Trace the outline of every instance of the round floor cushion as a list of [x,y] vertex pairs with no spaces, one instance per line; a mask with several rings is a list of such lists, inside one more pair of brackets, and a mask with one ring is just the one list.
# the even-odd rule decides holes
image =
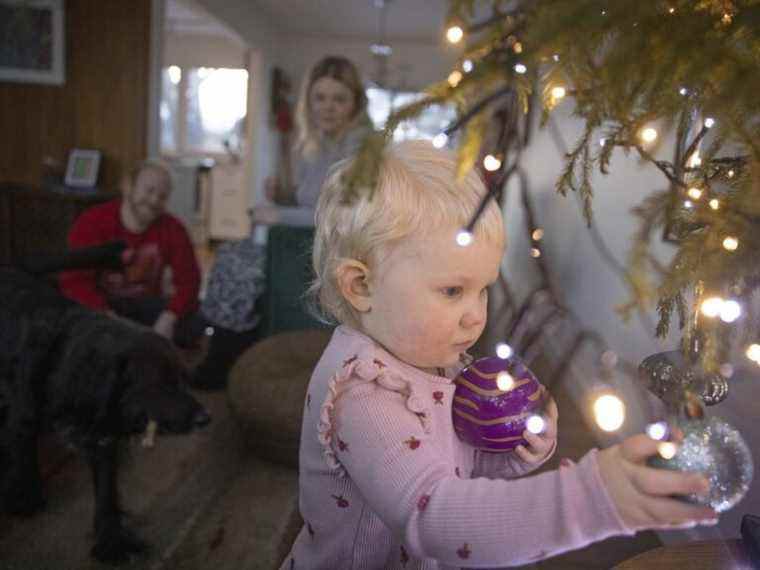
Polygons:
[[260,457],[297,468],[302,416],[309,379],[332,334],[331,330],[314,329],[281,333],[267,338],[253,345],[238,358],[231,371],[228,386],[228,399],[232,414],[240,424],[246,442]]

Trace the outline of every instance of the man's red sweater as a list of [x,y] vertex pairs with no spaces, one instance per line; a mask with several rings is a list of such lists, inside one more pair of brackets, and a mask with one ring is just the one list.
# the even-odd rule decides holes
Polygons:
[[166,267],[170,267],[172,271],[172,291],[166,308],[180,316],[197,309],[200,284],[200,273],[191,240],[182,223],[174,216],[164,213],[142,233],[133,233],[123,226],[120,216],[121,200],[117,199],[88,209],[77,218],[68,236],[69,248],[87,247],[119,240],[127,244],[127,264],[122,271],[104,270],[75,270],[61,273],[59,280],[61,290],[65,296],[86,306],[100,310],[107,310],[107,296],[123,297],[166,296],[166,292],[162,290],[162,276]]

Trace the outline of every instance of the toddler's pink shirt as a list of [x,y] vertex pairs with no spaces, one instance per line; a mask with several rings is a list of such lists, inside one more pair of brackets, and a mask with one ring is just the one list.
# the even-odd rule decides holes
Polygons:
[[516,455],[480,452],[458,440],[452,425],[451,410],[456,369],[447,370],[443,376],[430,375],[401,362],[368,337],[348,327],[337,327],[311,378],[304,412],[300,448],[300,510],[305,523],[281,569],[335,570],[480,568],[526,564],[618,534],[633,534],[621,520],[604,487],[598,469],[595,450],[590,451],[578,464],[530,477],[518,478],[536,467],[524,464]]

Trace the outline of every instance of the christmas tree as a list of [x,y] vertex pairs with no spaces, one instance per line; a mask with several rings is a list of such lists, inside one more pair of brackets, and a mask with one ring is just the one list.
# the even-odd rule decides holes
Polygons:
[[[666,336],[677,314],[687,366],[699,369],[703,399],[712,404],[725,397],[726,366],[740,351],[760,365],[760,322],[753,313],[753,297],[760,286],[760,270],[753,257],[760,247],[760,117],[757,95],[760,89],[760,4],[758,0],[670,0],[643,2],[636,0],[566,0],[502,1],[452,0],[446,33],[448,41],[464,44],[461,60],[446,79],[428,88],[424,99],[395,113],[383,132],[366,143],[352,178],[354,192],[371,186],[377,155],[400,122],[414,117],[430,104],[454,103],[459,111],[458,119],[433,141],[441,147],[457,135],[461,171],[482,167],[490,190],[485,200],[497,198],[516,167],[514,157],[526,143],[527,131],[507,108],[519,109],[524,115],[540,111],[543,125],[551,121],[552,110],[559,101],[572,97],[575,115],[585,124],[582,136],[567,150],[565,166],[556,183],[558,194],[578,193],[590,224],[593,216],[593,172],[608,173],[613,152],[622,151],[633,159],[653,164],[662,174],[665,190],[654,188],[634,211],[641,224],[633,240],[626,275],[632,298],[621,312],[656,306],[659,318],[654,335]],[[652,240],[661,238],[674,243],[674,256],[664,263],[651,253]],[[673,133],[672,160],[662,160],[664,134]],[[477,211],[461,236],[463,246],[481,211]],[[695,378],[681,378],[681,384],[696,383]]]

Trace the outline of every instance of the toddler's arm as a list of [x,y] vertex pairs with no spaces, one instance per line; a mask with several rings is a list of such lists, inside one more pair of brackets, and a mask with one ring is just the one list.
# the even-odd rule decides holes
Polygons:
[[593,453],[574,467],[533,477],[506,481],[499,479],[460,479],[456,474],[456,466],[434,433],[425,433],[419,418],[407,409],[405,396],[379,387],[373,382],[345,393],[336,403],[333,442],[336,456],[370,507],[396,535],[403,536],[409,552],[419,558],[432,558],[453,566],[467,565],[492,567],[526,563],[584,545],[611,535],[628,532],[603,489]]

